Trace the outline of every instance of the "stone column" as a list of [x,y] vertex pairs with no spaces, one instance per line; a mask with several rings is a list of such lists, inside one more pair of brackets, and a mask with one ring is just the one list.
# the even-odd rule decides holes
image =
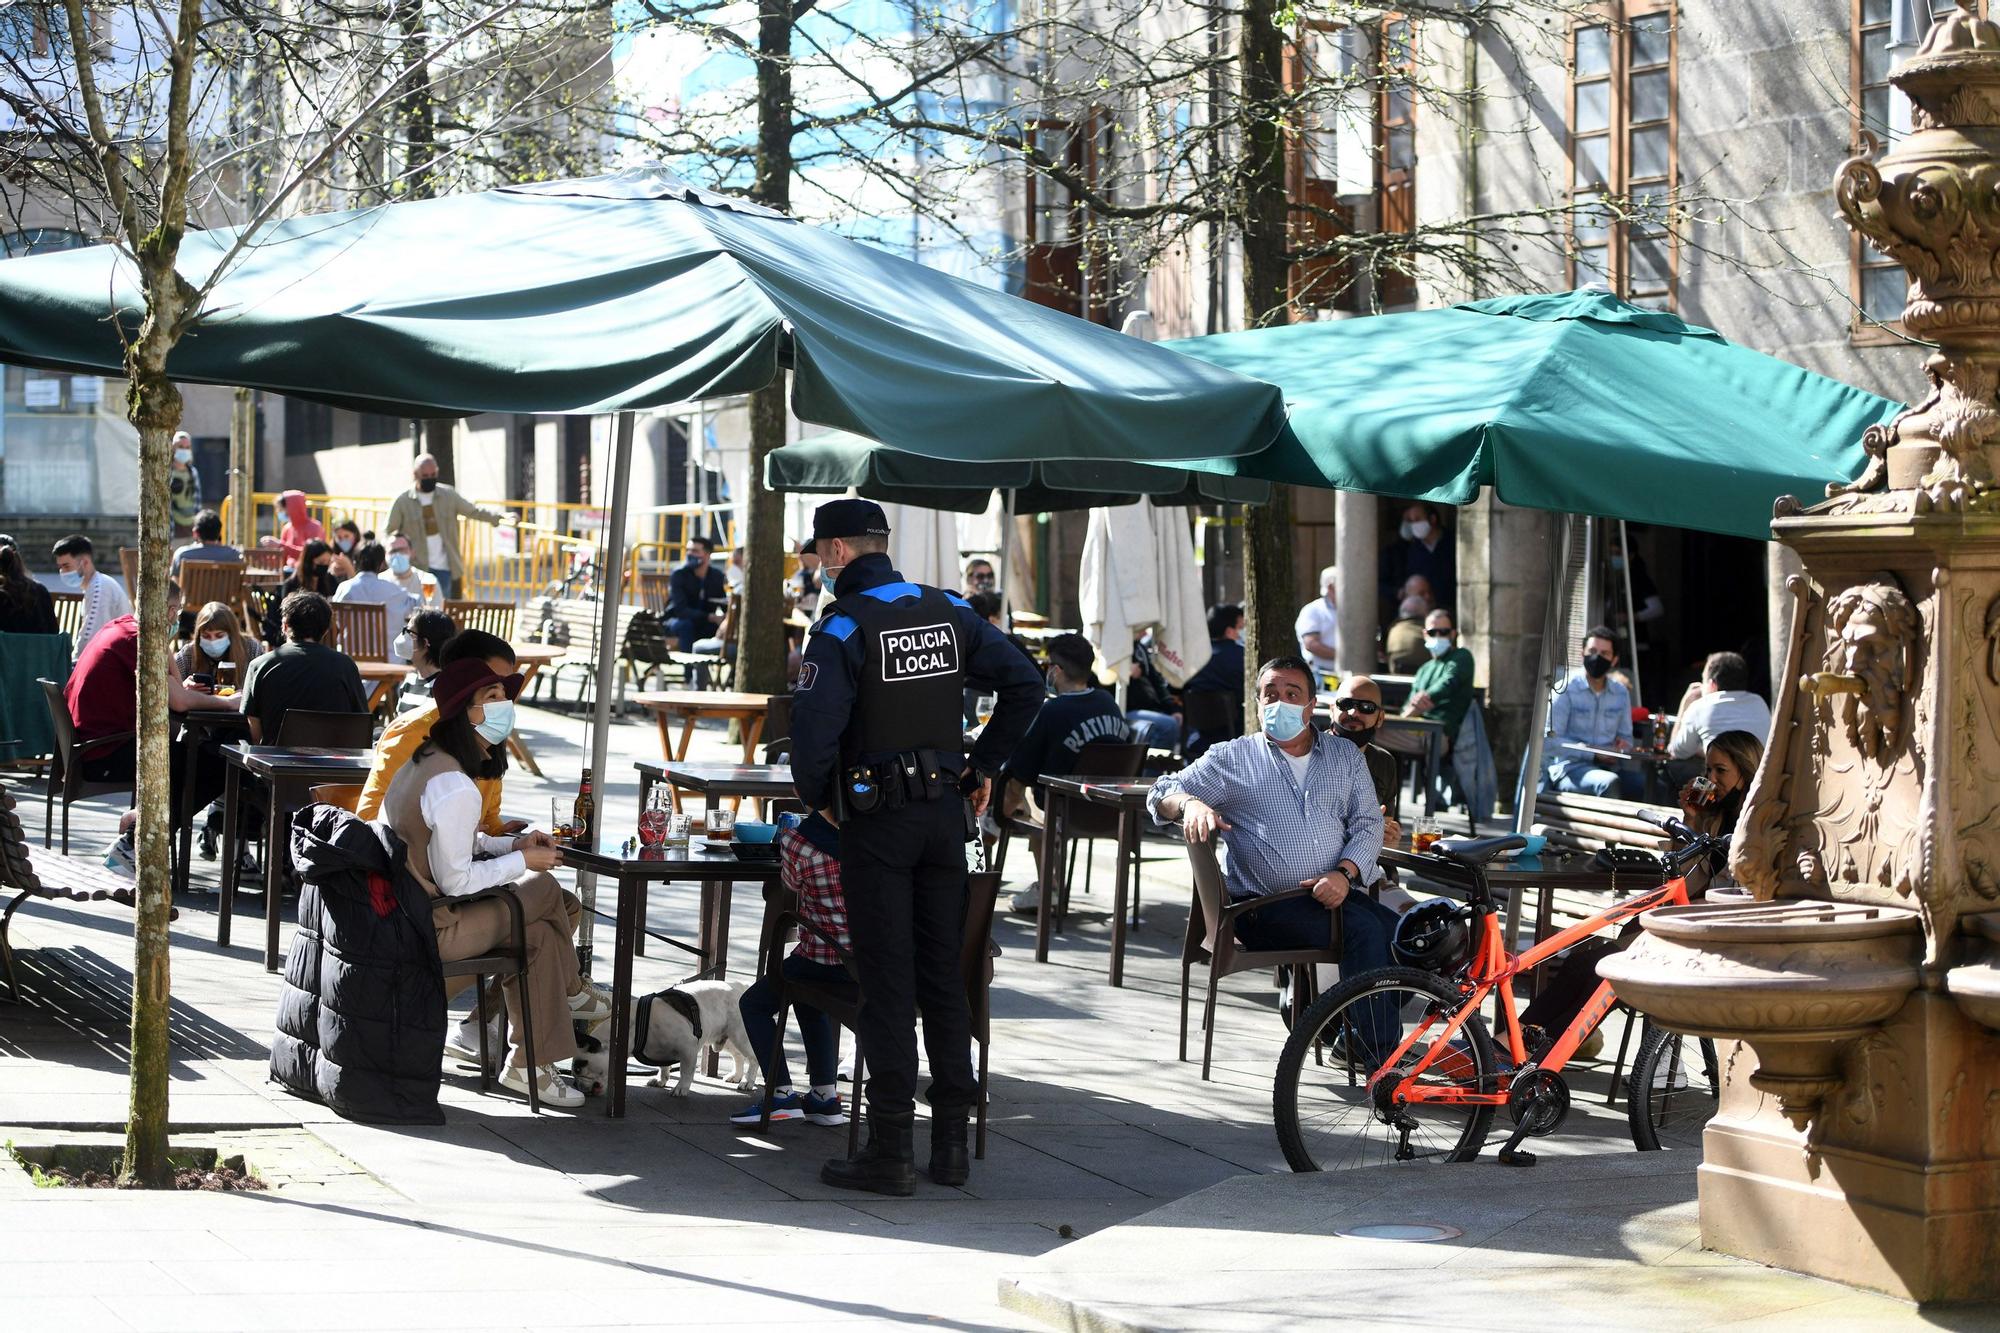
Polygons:
[[1372,673],[1377,667],[1378,602],[1377,589],[1379,553],[1377,496],[1337,490],[1334,497],[1336,566],[1338,573],[1336,596],[1339,616],[1337,660],[1343,673]]
[[1459,508],[1457,531],[1458,606],[1454,607],[1464,645],[1474,654],[1478,683],[1486,689],[1486,716],[1504,801],[1511,796],[1526,740],[1535,693],[1544,687],[1539,674],[1555,516],[1543,512],[1511,507],[1494,500],[1489,489],[1475,504]]

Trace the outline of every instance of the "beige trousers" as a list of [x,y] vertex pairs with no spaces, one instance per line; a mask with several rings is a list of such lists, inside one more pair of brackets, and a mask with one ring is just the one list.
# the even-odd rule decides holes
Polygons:
[[[572,920],[564,900],[569,897],[548,872],[530,872],[510,886],[522,908],[528,964],[527,984],[534,1021],[533,1036],[537,1063],[545,1065],[565,1062],[577,1055],[568,998],[579,971],[572,939]],[[488,901],[457,908],[449,899],[438,899],[432,906],[440,958],[447,963],[483,955],[510,943],[510,916],[504,904]],[[525,1063],[518,979],[509,979],[504,986],[510,1028],[514,1036],[512,1064]]]

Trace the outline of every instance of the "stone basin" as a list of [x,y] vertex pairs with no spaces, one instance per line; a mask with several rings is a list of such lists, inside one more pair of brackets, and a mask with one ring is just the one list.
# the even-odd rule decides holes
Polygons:
[[1748,903],[1701,903],[1657,909],[1640,918],[1646,933],[1628,949],[1603,959],[1598,970],[1622,999],[1672,1031],[1749,1043],[1759,1060],[1751,1084],[1775,1096],[1793,1125],[1804,1130],[1826,1094],[1840,1085],[1840,1051],[1896,1014],[1919,984],[1923,937],[1919,914],[1905,908],[1798,900]]
[[1966,917],[1961,925],[1968,935],[1967,963],[1949,970],[1945,979],[1946,990],[1963,1014],[1989,1030],[2000,1031],[2000,913],[1982,913]]

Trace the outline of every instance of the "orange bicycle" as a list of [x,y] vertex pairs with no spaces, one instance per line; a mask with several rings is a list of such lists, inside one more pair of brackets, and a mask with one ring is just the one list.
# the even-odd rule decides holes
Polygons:
[[[1380,968],[1344,981],[1321,997],[1296,1021],[1280,1060],[1274,1091],[1274,1118],[1285,1157],[1295,1171],[1314,1171],[1386,1161],[1470,1161],[1479,1155],[1498,1109],[1507,1107],[1515,1127],[1499,1158],[1508,1165],[1531,1165],[1535,1155],[1519,1150],[1523,1138],[1553,1134],[1568,1114],[1571,1094],[1561,1072],[1581,1042],[1601,1024],[1616,1002],[1608,982],[1601,982],[1567,1029],[1531,1046],[1516,1011],[1513,981],[1554,956],[1650,909],[1689,902],[1684,870],[1726,843],[1669,819],[1660,821],[1679,845],[1660,857],[1624,848],[1598,855],[1620,857],[1619,866],[1658,868],[1660,887],[1624,900],[1517,955],[1506,950],[1500,909],[1490,893],[1484,867],[1499,854],[1526,845],[1519,835],[1440,841],[1430,850],[1428,877],[1466,890],[1466,901],[1424,903],[1398,933],[1398,950],[1426,965]],[[1715,1055],[1711,1044],[1649,1027],[1631,1076],[1633,1136],[1641,1149],[1659,1148],[1662,1124],[1705,1122],[1716,1097]],[[1480,1010],[1497,995],[1506,1051],[1498,1053]]]

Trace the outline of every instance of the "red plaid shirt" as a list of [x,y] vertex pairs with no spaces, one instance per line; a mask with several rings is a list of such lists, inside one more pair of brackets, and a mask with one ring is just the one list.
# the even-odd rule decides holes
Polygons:
[[[852,950],[838,859],[828,856],[795,829],[785,829],[780,834],[781,876],[783,884],[796,896],[799,917],[846,950]],[[824,938],[802,930],[795,953],[813,963],[840,966],[840,956]]]

